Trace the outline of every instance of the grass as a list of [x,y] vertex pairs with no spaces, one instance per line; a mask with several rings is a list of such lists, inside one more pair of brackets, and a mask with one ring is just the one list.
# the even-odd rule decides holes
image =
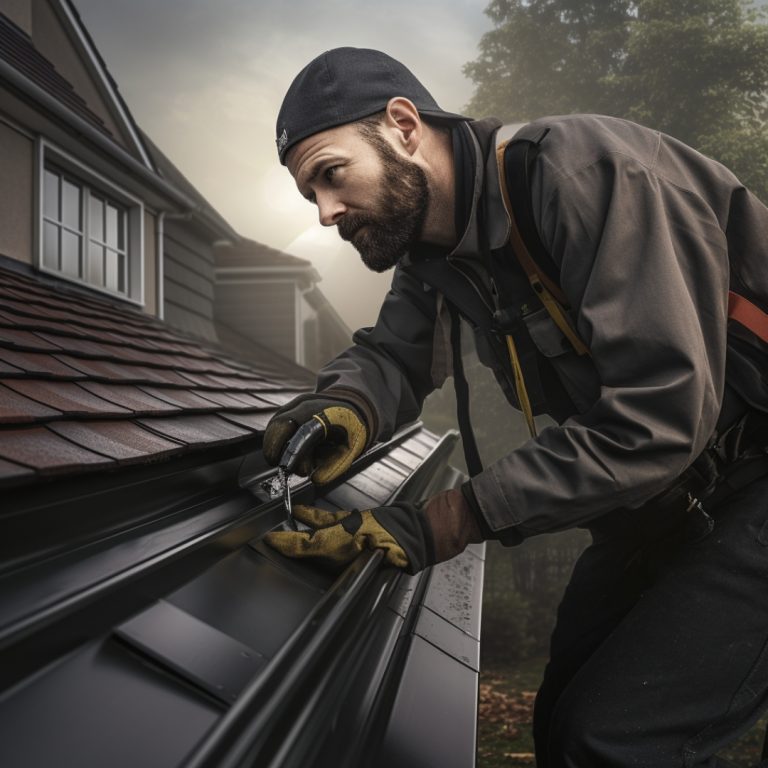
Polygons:
[[[534,658],[512,663],[493,658],[483,658],[480,676],[480,692],[478,753],[477,768],[518,768],[535,766],[531,729],[533,700],[547,659]],[[768,722],[767,716],[735,743],[719,755],[733,762],[734,768],[758,765],[763,738]]]

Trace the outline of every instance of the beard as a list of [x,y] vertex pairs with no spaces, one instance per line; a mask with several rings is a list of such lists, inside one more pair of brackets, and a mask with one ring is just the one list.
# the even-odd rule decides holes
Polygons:
[[425,172],[416,164],[400,155],[379,135],[366,135],[366,139],[376,149],[383,166],[381,190],[374,200],[373,207],[377,213],[353,213],[345,215],[338,223],[337,228],[342,239],[350,242],[358,251],[364,264],[374,272],[384,272],[397,264],[398,260],[419,240],[426,217],[429,200],[429,187]]

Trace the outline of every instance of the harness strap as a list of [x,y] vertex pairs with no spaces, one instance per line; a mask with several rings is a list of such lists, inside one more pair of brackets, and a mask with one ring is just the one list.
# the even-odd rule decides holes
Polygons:
[[461,352],[461,335],[460,316],[458,311],[450,302],[448,306],[451,319],[451,340],[454,383],[457,405],[457,419],[460,431],[465,459],[470,476],[474,477],[482,472],[483,468],[471,423],[469,408],[469,389],[464,370]]
[[[557,326],[570,342],[578,355],[590,355],[589,350],[573,328],[564,312],[563,307],[569,304],[559,285],[552,281],[543,270],[539,268],[530,254],[519,229],[510,195],[506,169],[505,155],[508,149],[519,152],[522,165],[518,162],[518,158],[513,158],[519,167],[526,168],[529,142],[507,142],[502,143],[497,147],[496,156],[503,200],[510,222],[510,244],[518,261],[525,272],[532,287]],[[523,178],[519,180],[527,187],[527,179]]]
[[537,433],[531,404],[527,389],[520,359],[512,335],[505,336],[514,375],[514,382],[519,404],[524,415],[530,436],[535,438]]
[[729,290],[728,299],[728,317],[738,322],[745,327],[764,342],[768,343],[768,315],[755,305],[744,297]]

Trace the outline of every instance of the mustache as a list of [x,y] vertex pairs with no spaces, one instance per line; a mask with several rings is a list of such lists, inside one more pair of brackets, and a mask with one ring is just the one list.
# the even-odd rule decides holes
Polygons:
[[361,214],[347,214],[337,223],[337,230],[341,238],[346,241],[351,241],[355,234],[361,227],[371,225],[376,223],[369,217]]

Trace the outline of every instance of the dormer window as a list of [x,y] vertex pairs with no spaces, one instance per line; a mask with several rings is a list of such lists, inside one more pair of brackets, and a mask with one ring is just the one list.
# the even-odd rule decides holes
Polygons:
[[143,207],[139,201],[76,161],[42,143],[40,262],[41,269],[138,303],[142,303],[143,245]]

